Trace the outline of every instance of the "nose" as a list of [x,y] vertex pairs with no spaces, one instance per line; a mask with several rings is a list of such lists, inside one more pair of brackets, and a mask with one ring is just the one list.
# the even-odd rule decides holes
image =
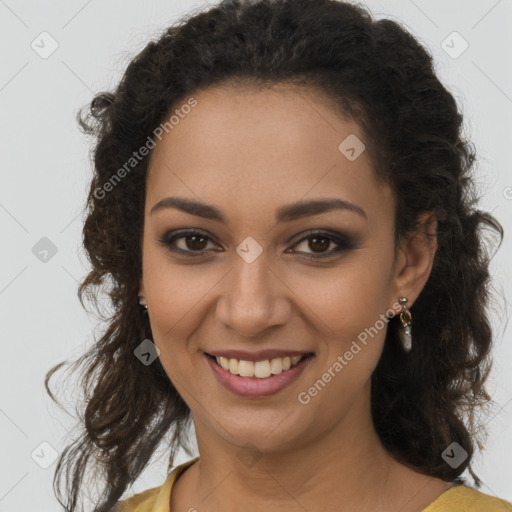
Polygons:
[[256,337],[264,335],[266,331],[286,323],[290,316],[292,308],[290,298],[291,292],[289,288],[269,265],[263,254],[249,264],[241,258],[235,262],[233,268],[223,281],[216,309],[216,319],[242,336],[247,337]]

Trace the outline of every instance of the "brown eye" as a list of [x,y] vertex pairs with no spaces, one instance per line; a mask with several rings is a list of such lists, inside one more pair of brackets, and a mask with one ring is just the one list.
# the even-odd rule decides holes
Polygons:
[[314,236],[315,237],[309,239],[309,247],[313,249],[314,252],[322,252],[326,250],[329,246],[331,242],[328,238],[324,237],[320,237]]
[[205,248],[207,244],[205,242],[208,238],[203,235],[188,235],[183,237],[182,237],[185,241],[185,245],[186,245],[188,249],[195,250],[201,250]]
[[[331,256],[350,249],[355,245],[350,238],[340,234],[332,234],[325,232],[315,232],[300,240],[294,247],[298,247],[302,244],[310,251],[309,255],[306,251],[306,258],[317,259]],[[333,250],[327,251],[333,244],[336,246]]]
[[[171,236],[166,236],[158,241],[171,251],[194,256],[201,256],[207,247],[210,237],[204,233],[199,231],[187,231],[178,233]],[[177,244],[181,241],[180,245]]]

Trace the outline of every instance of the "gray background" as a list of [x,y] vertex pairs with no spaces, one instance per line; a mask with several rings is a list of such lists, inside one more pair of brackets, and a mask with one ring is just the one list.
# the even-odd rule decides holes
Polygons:
[[[52,481],[56,463],[53,456],[73,439],[73,419],[52,404],[42,384],[48,368],[65,359],[79,356],[92,341],[96,319],[82,309],[76,296],[77,286],[86,273],[86,261],[80,248],[82,220],[80,215],[90,174],[89,141],[79,133],[75,120],[77,109],[90,101],[94,93],[114,87],[130,58],[177,17],[208,3],[191,1],[76,0],[70,1],[0,0],[0,48],[1,167],[0,210],[1,247],[0,290],[1,361],[0,382],[0,512],[53,511],[60,510],[53,494]],[[512,0],[431,0],[377,1],[365,1],[377,17],[390,17],[402,22],[434,52],[439,76],[456,97],[465,111],[467,132],[479,151],[478,181],[483,195],[482,208],[490,210],[504,226],[506,237],[492,264],[496,290],[506,298],[498,298],[493,319],[496,330],[495,365],[488,387],[498,406],[485,421],[490,429],[484,456],[475,458],[475,471],[484,481],[483,491],[512,501],[511,471],[512,447],[512,386],[509,366],[512,356],[510,316],[512,291],[511,265],[512,243],[508,235],[512,230],[512,180],[510,155],[512,107],[512,72],[511,63]],[[126,495],[162,484],[166,475],[166,461],[163,450]],[[71,414],[76,396],[72,381],[59,376],[52,384],[60,383]],[[45,59],[39,53],[51,50],[52,38],[59,47]],[[47,237],[56,251],[45,256],[40,251],[49,244]],[[463,40],[451,35],[456,30],[469,45],[461,55]],[[38,54],[30,45],[39,45]],[[181,453],[178,462],[188,459]],[[52,36],[39,36],[45,30]]]

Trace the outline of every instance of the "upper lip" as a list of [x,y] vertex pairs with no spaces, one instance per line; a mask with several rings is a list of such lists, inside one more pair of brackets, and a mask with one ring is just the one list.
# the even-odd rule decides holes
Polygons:
[[250,361],[261,361],[276,358],[283,358],[287,356],[291,357],[296,356],[301,356],[313,353],[310,351],[295,351],[291,350],[269,349],[256,352],[249,352],[242,350],[237,350],[233,349],[231,350],[217,350],[213,352],[207,352],[207,354],[217,357],[224,357],[229,359],[233,358],[234,359]]

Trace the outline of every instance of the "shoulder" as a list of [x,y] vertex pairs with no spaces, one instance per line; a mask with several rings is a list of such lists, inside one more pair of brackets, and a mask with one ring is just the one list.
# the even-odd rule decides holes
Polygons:
[[160,486],[149,489],[135,495],[123,501],[118,502],[112,512],[169,512],[169,504],[172,487],[174,482],[183,471],[199,459],[199,457],[197,457],[175,467],[167,477],[164,483]]
[[459,485],[448,490],[427,507],[423,512],[512,512],[512,504],[504,500],[484,493],[464,485]]

